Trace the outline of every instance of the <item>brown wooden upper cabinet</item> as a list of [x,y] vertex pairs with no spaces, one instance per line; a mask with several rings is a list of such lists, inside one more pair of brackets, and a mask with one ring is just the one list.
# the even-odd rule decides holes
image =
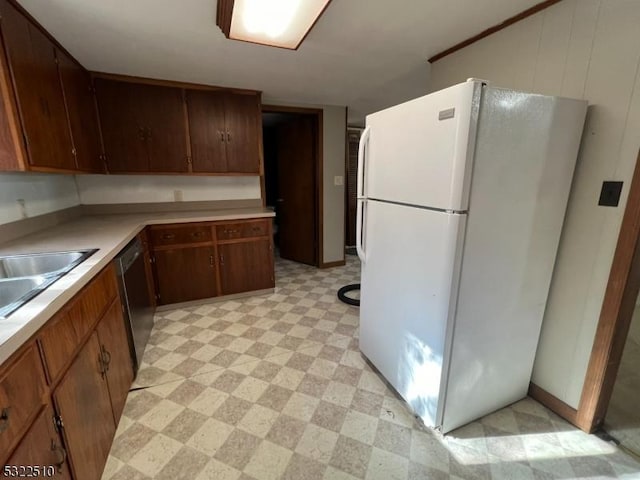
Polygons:
[[3,88],[0,102],[3,127],[3,134],[0,138],[0,150],[4,156],[0,160],[0,170],[21,170],[79,172],[104,172],[97,118],[89,74],[63,51],[35,24],[8,0],[0,0],[0,8],[3,51],[0,50],[0,82]]
[[186,95],[193,169],[194,173],[260,174],[260,138],[261,120],[258,94],[241,94],[222,91],[196,90],[187,90]]
[[187,153],[187,133],[184,115],[183,94],[181,89],[169,87],[96,78],[95,83],[107,165],[109,172],[120,173],[139,173],[143,172],[162,173],[174,173],[189,172],[189,159]]
[[11,4],[4,0],[0,4],[0,13],[2,17],[2,34],[25,143],[29,164],[33,166],[73,171],[76,167],[72,141],[66,115],[63,92],[55,56],[55,46],[36,26],[31,23]]
[[92,80],[89,73],[64,52],[56,49],[56,54],[61,80],[63,87],[76,160],[76,168],[81,171],[92,172],[104,172],[105,168],[102,156],[102,151],[98,121],[93,92]]

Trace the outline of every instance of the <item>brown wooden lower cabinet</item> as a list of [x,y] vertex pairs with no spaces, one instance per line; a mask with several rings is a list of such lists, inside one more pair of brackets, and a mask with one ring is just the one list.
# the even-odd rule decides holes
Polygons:
[[217,288],[215,270],[215,253],[213,247],[209,246],[203,247],[195,247],[175,248],[155,251],[155,264],[156,282],[158,290],[158,300],[160,304],[170,304],[217,296]]
[[64,426],[63,431],[75,479],[99,479],[103,471],[116,429],[106,378],[106,371],[97,333],[94,332],[79,353],[53,394],[56,408],[62,418]]
[[267,289],[274,287],[274,270],[271,240],[267,238],[242,242],[227,243],[218,245],[221,286],[222,295],[234,294],[247,291]]
[[98,325],[97,330],[100,346],[102,360],[105,371],[115,424],[119,422],[126,400],[129,389],[133,381],[133,367],[128,347],[128,340],[120,302],[116,300],[112,304],[108,311]]
[[148,233],[154,259],[154,274],[158,303],[164,305],[267,289],[274,287],[274,264],[271,219],[266,218],[230,221],[208,222],[151,226]]
[[55,424],[55,415],[52,407],[49,403],[41,412],[8,461],[0,474],[1,477],[20,477],[53,478],[61,480],[72,479],[67,459],[67,453]]

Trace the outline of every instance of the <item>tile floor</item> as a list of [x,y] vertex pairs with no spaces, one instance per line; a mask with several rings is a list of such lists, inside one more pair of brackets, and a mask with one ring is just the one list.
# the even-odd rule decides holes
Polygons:
[[640,457],[640,306],[637,306],[634,312],[628,336],[626,341],[618,374],[605,420],[605,430],[626,447]]
[[335,293],[340,286],[357,281],[359,266],[352,257],[347,266],[323,271],[286,261],[278,261],[276,294],[159,313],[136,385],[144,388],[130,393],[103,478],[107,480],[134,479],[244,480],[295,479],[507,479],[640,478],[640,464],[613,446],[577,430],[529,398],[443,437],[422,427],[361,357],[357,344],[358,310],[336,300]]

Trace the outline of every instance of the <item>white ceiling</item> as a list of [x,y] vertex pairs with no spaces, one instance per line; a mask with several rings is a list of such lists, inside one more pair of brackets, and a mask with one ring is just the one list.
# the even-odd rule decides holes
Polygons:
[[365,114],[426,93],[429,74],[427,58],[535,4],[535,0],[333,0],[297,52],[228,40],[215,24],[216,0],[18,0],[39,21],[86,67],[92,70],[175,80],[262,90],[266,99],[305,103],[349,106],[349,123],[360,123]]

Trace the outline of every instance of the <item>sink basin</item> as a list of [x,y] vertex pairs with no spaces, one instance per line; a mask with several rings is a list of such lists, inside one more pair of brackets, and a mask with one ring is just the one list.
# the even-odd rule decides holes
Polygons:
[[0,308],[13,304],[21,300],[31,292],[36,290],[48,280],[42,276],[35,276],[26,278],[4,279],[0,280]]
[[5,256],[0,256],[0,319],[5,318],[88,258],[98,250],[85,250],[79,251],[45,253]]
[[81,251],[73,252],[45,253],[29,255],[20,255],[0,257],[0,278],[11,278],[50,274],[67,268],[80,260],[87,252]]

